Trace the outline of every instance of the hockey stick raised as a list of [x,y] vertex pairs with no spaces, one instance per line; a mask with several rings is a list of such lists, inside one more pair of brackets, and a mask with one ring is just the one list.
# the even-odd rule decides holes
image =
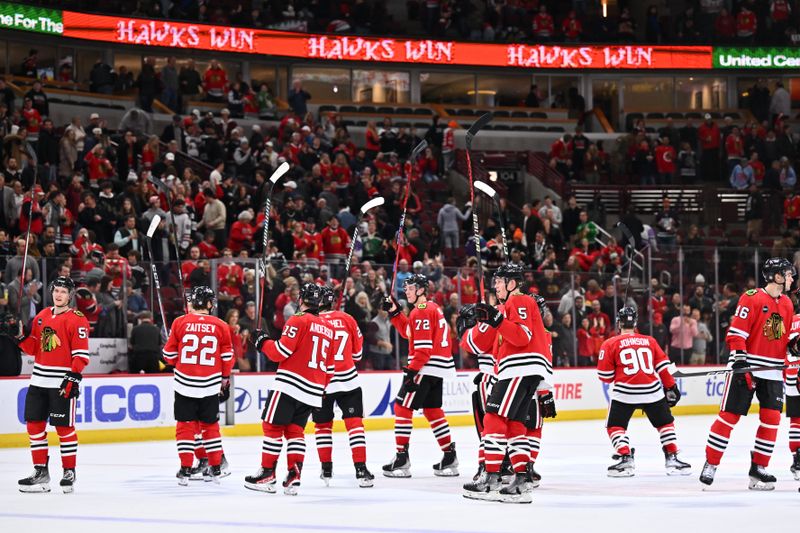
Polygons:
[[145,241],[149,256],[153,281],[157,298],[157,302],[162,320],[162,334],[165,340],[168,336],[168,327],[161,294],[161,286],[158,274],[158,270],[154,260],[151,241],[156,230],[160,224],[162,218],[157,214],[153,216],[147,231]]
[[483,275],[479,225],[478,220],[478,215],[475,204],[474,186],[472,166],[470,153],[473,139],[477,133],[491,121],[493,117],[493,113],[489,112],[480,117],[467,131],[465,140],[466,146],[466,157],[467,167],[470,189],[470,199],[473,209],[472,213],[474,246],[476,251],[477,269],[480,290],[479,297],[480,302],[485,301],[485,291]]
[[290,167],[289,162],[283,162],[273,173],[269,179],[270,184],[268,189],[267,196],[264,207],[264,224],[262,242],[262,256],[257,266],[256,270],[260,291],[257,309],[256,329],[261,329],[263,304],[265,296],[265,280],[267,273],[269,237],[269,224],[271,208],[271,197],[275,184],[289,171]]
[[30,201],[28,213],[27,228],[25,235],[26,240],[24,253],[20,273],[19,282],[19,294],[17,310],[17,314],[20,318],[20,323],[24,324],[25,322],[22,317],[22,302],[24,295],[24,286],[27,261],[29,253],[30,235],[32,225],[33,207],[36,200],[35,198],[38,172],[34,171],[34,179],[30,191]]
[[[392,280],[390,294],[394,295],[397,269],[399,257],[398,251],[401,243],[407,211],[407,205],[410,194],[411,186],[411,175],[407,176],[406,189],[402,205],[402,212],[396,236],[396,250],[394,264],[392,272]],[[410,165],[415,164],[419,156],[428,146],[427,141],[423,140],[412,150],[409,160]]]
[[754,372],[773,370],[781,371],[791,368],[796,368],[799,363],[793,363],[793,364],[778,366],[752,366],[733,369],[734,368],[725,368],[706,371],[684,372],[678,369],[674,365],[670,365],[669,370],[672,376],[676,378],[703,377],[726,374],[740,374]]
[[630,286],[631,280],[633,261],[633,252],[635,249],[635,240],[631,230],[621,221],[617,223],[617,227],[621,230],[627,241],[626,250],[628,257],[628,270],[624,296],[622,305],[624,308],[627,304],[628,290]]
[[148,180],[155,185],[157,189],[163,192],[167,200],[169,210],[172,229],[173,245],[178,265],[178,277],[181,288],[182,300],[184,309],[188,311],[182,267],[182,263],[180,253],[179,242],[175,220],[172,200],[171,195],[171,189],[158,177],[151,173]]
[[475,181],[474,186],[479,190],[490,197],[493,201],[495,206],[497,209],[502,241],[502,246],[504,258],[507,264],[510,259],[508,249],[507,239],[502,209],[499,202],[499,198],[496,190],[483,181]]
[[340,285],[341,291],[335,308],[340,309],[343,298],[344,290],[344,286],[350,271],[350,267],[356,242],[359,238],[360,226],[361,223],[369,211],[377,207],[383,206],[386,200],[382,197],[377,197],[370,200],[363,205],[360,210],[360,215],[355,225],[353,236],[351,240],[347,258],[346,257],[344,272]]

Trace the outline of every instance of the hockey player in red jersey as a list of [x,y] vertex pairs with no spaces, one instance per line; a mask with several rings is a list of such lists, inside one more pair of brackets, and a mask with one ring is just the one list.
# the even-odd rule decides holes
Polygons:
[[333,357],[334,361],[334,373],[326,388],[321,407],[312,411],[312,419],[315,425],[315,434],[316,444],[322,468],[321,478],[328,486],[332,478],[332,433],[334,414],[334,405],[338,405],[347,431],[357,480],[360,487],[373,487],[374,477],[366,466],[366,442],[363,421],[363,399],[355,362],[362,360],[363,336],[354,318],[345,312],[333,309],[336,298],[333,289],[323,286],[323,298],[320,315],[334,331]]
[[256,349],[278,364],[277,374],[268,394],[262,416],[263,441],[261,466],[255,475],[245,477],[245,488],[271,493],[276,493],[275,467],[285,438],[287,442],[287,459],[288,473],[283,485],[285,495],[297,495],[305,454],[304,429],[313,408],[322,408],[322,400],[326,387],[334,373],[334,331],[324,318],[318,316],[323,294],[322,287],[308,283],[301,287],[299,298],[300,311],[287,321],[278,340],[271,340],[267,332],[256,330],[253,337]]
[[384,301],[384,308],[390,315],[392,324],[401,336],[409,340],[408,364],[403,370],[403,382],[396,399],[395,408],[395,430],[396,454],[393,460],[382,467],[385,477],[411,477],[408,447],[411,435],[413,411],[421,408],[444,455],[441,461],[433,466],[434,476],[458,476],[458,465],[455,444],[451,439],[449,424],[442,409],[443,380],[455,377],[455,366],[450,345],[449,327],[441,309],[436,303],[427,300],[428,278],[421,274],[413,274],[404,281],[405,296],[412,308],[408,316],[402,313],[397,301],[391,296]]
[[617,318],[620,334],[605,340],[599,351],[597,372],[601,381],[612,385],[606,428],[619,461],[608,467],[608,477],[630,477],[634,475],[634,457],[626,431],[631,417],[637,409],[642,409],[653,426],[658,431],[664,455],[667,475],[689,475],[691,466],[678,458],[678,449],[673,417],[670,408],[678,403],[681,393],[669,370],[670,361],[654,338],[635,331],[638,320],[636,309],[625,306],[618,311]]
[[[476,481],[464,485],[464,496],[473,499],[488,499],[511,503],[528,503],[532,501],[526,468],[530,457],[525,421],[529,414],[534,395],[541,382],[552,379],[552,365],[549,359],[549,336],[544,327],[536,301],[521,292],[523,271],[520,265],[506,264],[496,270],[493,283],[499,301],[504,305],[502,311],[486,303],[476,304],[478,320],[497,330],[497,339],[493,351],[498,367],[498,375],[488,400],[484,423],[485,474]],[[500,469],[507,447],[515,474],[514,479],[506,486],[501,486]]]
[[789,447],[794,459],[790,469],[795,479],[800,481],[800,385],[798,381],[798,364],[800,364],[800,314],[795,314],[792,319],[787,356],[787,365],[791,365],[784,371],[786,403],[786,416],[790,421],[789,434]]
[[783,293],[790,290],[796,275],[795,269],[787,259],[769,258],[762,267],[762,275],[766,283],[765,287],[748,291],[740,297],[726,337],[732,370],[752,366],[776,366],[775,370],[728,374],[718,417],[711,427],[706,448],[706,461],[699,480],[704,484],[711,485],[717,468],[727,447],[732,430],[741,417],[747,414],[754,395],[759,399],[759,424],[752,453],[748,487],[752,490],[773,490],[776,478],[765,471],[774,448],[782,411],[784,391],[782,367],[786,358],[789,337],[787,327],[791,326],[793,311],[791,300]]
[[208,479],[218,483],[222,475],[222,444],[219,423],[219,401],[227,399],[230,393],[230,374],[234,363],[232,341],[229,328],[222,320],[209,314],[216,304],[215,292],[208,286],[197,286],[192,289],[189,299],[190,312],[176,319],[173,323],[163,353],[165,361],[174,366],[175,395],[174,414],[176,421],[176,440],[181,466],[177,476],[180,485],[185,486],[191,477],[194,457],[196,428],[199,424],[203,446],[209,462]]
[[78,311],[69,307],[75,291],[74,283],[70,277],[61,276],[51,282],[49,288],[54,305],[39,312],[31,323],[30,333],[18,340],[21,351],[35,358],[30,384],[26,394],[24,415],[30,440],[34,471],[32,475],[18,481],[20,492],[49,492],[48,445],[46,427],[48,419],[59,435],[63,474],[60,485],[64,493],[73,493],[76,477],[75,471],[78,439],[75,427],[76,404],[83,370],[89,362],[88,348],[89,324],[86,318]]

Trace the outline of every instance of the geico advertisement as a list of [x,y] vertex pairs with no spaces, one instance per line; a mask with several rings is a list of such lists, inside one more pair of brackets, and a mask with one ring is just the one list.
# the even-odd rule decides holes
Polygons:
[[[173,382],[171,374],[133,376],[87,376],[81,384],[81,395],[77,403],[76,420],[83,429],[139,428],[173,425]],[[594,369],[556,369],[552,385],[559,412],[606,409],[611,386],[599,382]],[[235,420],[237,424],[258,423],[274,376],[269,374],[239,374],[234,376],[234,398]],[[363,392],[365,418],[393,417],[395,398],[402,382],[402,374],[398,372],[361,373],[359,379]],[[28,378],[0,379],[0,403],[15,408],[0,410],[0,434],[19,433],[25,430],[24,409]],[[678,385],[683,395],[680,405],[702,406],[719,404],[724,388],[724,375],[678,379]],[[471,412],[474,372],[459,372],[455,379],[443,382],[443,408],[448,415],[467,414]]]

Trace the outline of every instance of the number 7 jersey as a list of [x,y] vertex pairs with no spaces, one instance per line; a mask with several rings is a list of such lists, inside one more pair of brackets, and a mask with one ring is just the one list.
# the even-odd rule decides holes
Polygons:
[[320,317],[328,323],[334,332],[334,342],[332,348],[335,371],[325,390],[327,394],[354,390],[359,387],[358,374],[355,363],[362,359],[363,343],[363,336],[354,318],[343,311],[336,310],[321,313]]
[[168,339],[163,349],[164,359],[170,364],[174,365],[175,392],[190,398],[203,398],[216,395],[220,392],[222,376],[229,376],[234,365],[232,342],[228,325],[216,316],[190,313],[179,317],[173,322]]
[[601,346],[597,368],[599,379],[605,383],[613,383],[613,389],[609,395],[610,399],[627,404],[647,404],[661,400],[665,396],[663,388],[675,386],[675,381],[669,371],[670,361],[653,337],[636,333],[627,333],[618,335],[606,340]]

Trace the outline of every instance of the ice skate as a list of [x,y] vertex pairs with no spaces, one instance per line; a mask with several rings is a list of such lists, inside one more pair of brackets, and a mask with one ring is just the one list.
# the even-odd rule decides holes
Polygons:
[[749,482],[748,487],[750,490],[767,491],[774,490],[775,487],[776,477],[767,472],[764,466],[758,465],[751,461],[751,466],[749,472]]
[[499,490],[499,501],[503,503],[531,503],[532,501],[531,489],[528,485],[528,478],[527,471],[523,473],[516,473],[514,478],[511,483],[505,486]]
[[261,467],[254,476],[245,476],[245,487],[251,490],[269,493],[276,493],[276,480],[274,468],[265,468]]
[[62,478],[60,482],[60,486],[65,494],[71,493],[74,491],[74,487],[76,480],[76,474],[74,468],[68,468],[64,469]]
[[359,487],[366,488],[372,487],[374,484],[374,476],[367,468],[365,463],[361,462],[359,463],[355,463],[356,477]]
[[298,495],[298,490],[300,486],[300,480],[303,463],[299,462],[292,466],[287,474],[287,476],[282,485],[284,488],[284,494],[294,496]]
[[458,468],[458,462],[456,454],[455,443],[451,443],[447,450],[445,451],[442,460],[438,463],[433,465],[434,475],[442,477],[454,477],[459,475]]
[[397,452],[394,459],[390,463],[383,466],[382,468],[384,476],[388,477],[405,478],[411,477],[410,466],[410,461],[408,451],[408,446],[405,446],[402,452]]
[[700,482],[705,485],[709,486],[713,483],[717,467],[716,465],[711,465],[710,463],[706,462],[701,473],[700,478]]
[[478,469],[476,473],[474,474],[472,479],[473,481],[477,481],[485,472],[485,467],[484,463],[479,463]]
[[515,473],[512,468],[510,458],[506,455],[501,465],[500,472],[501,480],[503,484],[508,484],[512,482],[515,476]]
[[541,479],[541,475],[535,470],[533,462],[528,462],[526,466],[526,482],[531,490],[539,487]]
[[191,468],[190,480],[197,481],[201,480],[205,480],[206,472],[209,467],[208,460],[207,458],[203,458],[198,461],[197,465]]
[[499,497],[499,491],[502,485],[499,473],[490,473],[484,471],[478,480],[464,484],[462,494],[465,498],[479,500],[497,500]]
[[633,455],[629,454],[620,455],[620,461],[608,467],[608,477],[630,477],[634,476],[635,465]]
[[330,486],[330,483],[332,479],[332,462],[322,462],[321,465],[320,479],[323,481],[326,486]]
[[230,476],[231,472],[229,464],[226,458],[224,452],[221,457],[220,470],[220,477],[222,478]]
[[41,493],[50,492],[49,484],[50,480],[48,465],[35,465],[33,473],[29,476],[18,481],[18,487],[20,492],[29,493]]
[[666,474],[669,476],[686,476],[691,474],[691,465],[679,459],[677,453],[670,453],[665,451],[665,462]]
[[176,476],[178,480],[178,484],[181,486],[187,486],[191,476],[192,467],[181,467]]
[[220,479],[223,478],[220,464],[215,466],[209,466],[209,470],[211,481],[217,484],[220,484]]
[[794,454],[793,459],[793,463],[790,469],[794,477],[794,479],[800,481],[800,450],[796,450]]

